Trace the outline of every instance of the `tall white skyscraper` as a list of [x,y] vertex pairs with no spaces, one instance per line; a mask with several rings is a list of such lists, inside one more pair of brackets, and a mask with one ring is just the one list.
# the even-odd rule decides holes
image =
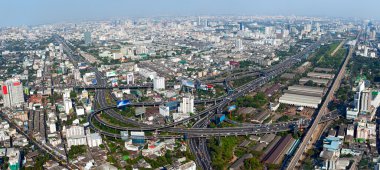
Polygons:
[[182,109],[182,112],[185,113],[194,113],[194,96],[193,96],[189,94],[187,94],[187,95],[183,97],[183,100],[181,105]]
[[153,80],[153,87],[155,91],[157,91],[165,89],[165,79],[164,77],[160,77],[156,76]]
[[2,93],[5,107],[12,107],[21,105],[25,102],[24,99],[23,87],[22,84],[19,79],[14,78],[6,81],[5,82],[2,86]]

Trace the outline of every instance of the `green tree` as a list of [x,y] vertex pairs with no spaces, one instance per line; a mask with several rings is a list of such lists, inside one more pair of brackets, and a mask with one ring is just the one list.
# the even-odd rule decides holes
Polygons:
[[264,168],[263,164],[261,164],[259,160],[257,159],[259,158],[253,157],[249,159],[247,159],[244,161],[244,165],[245,169],[250,170],[263,170]]
[[70,98],[77,98],[77,93],[75,91],[71,91],[70,94]]

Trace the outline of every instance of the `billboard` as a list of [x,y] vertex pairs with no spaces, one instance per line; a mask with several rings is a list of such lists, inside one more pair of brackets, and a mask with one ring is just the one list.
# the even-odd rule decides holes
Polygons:
[[200,85],[199,89],[204,90],[208,90],[208,89],[207,85]]
[[2,91],[4,95],[8,94],[8,91],[7,86],[3,85],[5,86],[2,86]]
[[116,79],[112,80],[112,84],[111,82],[112,87],[118,87],[118,81]]
[[230,61],[229,64],[233,66],[238,66],[239,64],[239,62],[235,61]]
[[225,115],[223,114],[216,114],[215,117],[215,123],[218,124],[219,124],[225,120]]
[[114,71],[108,71],[110,72],[106,72],[106,77],[115,77],[116,76],[116,72]]
[[122,100],[117,102],[117,106],[118,108],[126,106],[131,104],[132,103],[128,100]]
[[228,107],[228,112],[230,112],[236,110],[236,105],[233,105]]
[[26,87],[24,88],[24,92],[26,95],[30,95],[30,92],[28,87]]
[[185,86],[194,88],[194,82],[190,80],[182,80],[182,85]]

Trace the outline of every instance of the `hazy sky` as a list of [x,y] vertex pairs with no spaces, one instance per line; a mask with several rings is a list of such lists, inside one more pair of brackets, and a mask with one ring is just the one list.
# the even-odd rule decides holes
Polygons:
[[224,14],[231,15],[294,15],[321,16],[352,17],[356,17],[372,19],[380,19],[380,0],[0,0],[0,26],[27,25],[39,24],[64,21],[77,21],[91,19],[105,19],[115,17],[165,16],[186,15],[220,15]]

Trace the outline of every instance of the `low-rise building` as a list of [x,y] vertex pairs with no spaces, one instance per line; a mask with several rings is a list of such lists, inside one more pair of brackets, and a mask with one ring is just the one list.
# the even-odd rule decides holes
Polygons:
[[88,134],[87,137],[87,143],[89,147],[97,147],[102,144],[102,139],[100,135],[98,134],[100,133],[91,133],[93,134]]

